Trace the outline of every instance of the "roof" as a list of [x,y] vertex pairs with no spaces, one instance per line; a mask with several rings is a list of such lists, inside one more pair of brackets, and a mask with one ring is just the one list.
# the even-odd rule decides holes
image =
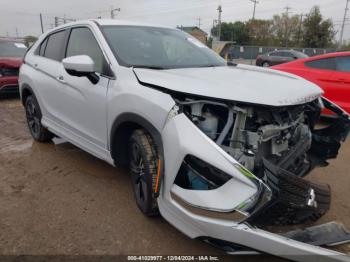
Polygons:
[[196,26],[191,26],[187,27],[179,26],[181,27],[177,27],[180,29],[188,33],[189,33],[195,30],[195,29],[200,31],[204,34],[207,35],[207,33],[198,27]]
[[332,57],[345,56],[350,56],[350,51],[345,51],[343,52],[338,52],[328,53],[320,55],[310,57],[309,59],[312,60],[322,58],[328,58]]
[[124,20],[114,19],[93,19],[89,21],[93,21],[103,26],[104,25],[108,26],[109,25],[120,25],[139,26],[143,26],[152,27],[165,28],[174,29],[174,28],[166,26],[162,26],[157,24],[141,23],[142,22]]
[[95,23],[102,26],[106,26],[110,25],[112,26],[116,25],[135,26],[155,27],[160,28],[164,28],[177,30],[175,28],[164,26],[152,24],[143,23],[134,21],[121,20],[117,19],[89,19],[87,20],[80,20],[72,22],[67,23],[46,31],[43,35],[46,35],[52,32],[72,26],[81,25],[85,25]]

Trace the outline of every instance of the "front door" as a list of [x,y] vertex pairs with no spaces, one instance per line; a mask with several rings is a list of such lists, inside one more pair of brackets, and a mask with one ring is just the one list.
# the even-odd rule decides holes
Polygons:
[[60,111],[65,125],[69,130],[68,131],[73,140],[86,150],[89,151],[102,158],[106,158],[107,154],[107,90],[109,85],[112,80],[104,74],[105,67],[109,67],[98,43],[91,30],[86,27],[72,28],[68,40],[65,57],[81,55],[88,55],[95,62],[95,72],[99,77],[99,81],[96,85],[85,77],[77,77],[68,74],[61,63],[59,67],[57,77],[64,92],[61,94],[65,97],[59,97],[62,102],[62,106]]

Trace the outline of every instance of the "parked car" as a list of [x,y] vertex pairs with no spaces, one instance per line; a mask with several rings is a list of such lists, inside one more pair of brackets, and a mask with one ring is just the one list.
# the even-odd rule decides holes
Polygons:
[[0,94],[19,93],[18,84],[18,77],[19,69],[22,63],[23,57],[27,49],[24,44],[13,40],[7,39],[8,40],[2,39],[4,40],[0,40]]
[[305,58],[309,57],[305,54],[301,52],[293,50],[280,50],[276,51],[273,51],[262,55],[258,55],[256,59],[256,64],[257,66],[268,67],[276,65],[293,61],[299,59]]
[[[325,92],[325,97],[332,101],[345,110],[350,114],[350,52],[338,52],[313,57],[292,62],[287,64],[280,65],[272,67],[274,69],[294,74],[302,77],[320,86]],[[326,114],[330,114],[330,112],[326,110]]]
[[[231,252],[255,250],[302,261],[309,255],[329,255],[329,261],[345,259],[340,253],[308,244],[295,240],[259,229],[258,225],[279,224],[293,224],[319,218],[330,208],[330,186],[302,179],[317,165],[324,166],[326,160],[337,156],[341,141],[345,140],[350,128],[350,116],[323,97],[319,87],[301,78],[284,73],[243,65],[230,65],[213,51],[191,36],[178,29],[112,20],[97,19],[66,24],[43,34],[26,55],[20,71],[20,91],[30,133],[37,142],[49,142],[56,135],[113,165],[129,165],[134,197],[139,208],[146,216],[153,216],[160,213],[166,220],[191,238],[199,238]],[[329,129],[313,129],[324,105],[339,116]]]

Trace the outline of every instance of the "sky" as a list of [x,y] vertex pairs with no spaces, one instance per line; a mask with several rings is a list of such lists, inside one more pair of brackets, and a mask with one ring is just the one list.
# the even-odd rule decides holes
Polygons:
[[[208,33],[213,24],[213,20],[218,18],[217,8],[220,3],[222,6],[222,20],[227,22],[240,20],[243,21],[249,20],[252,16],[253,10],[253,4],[251,0],[113,0],[59,0],[0,0],[0,36],[16,36],[18,32],[19,36],[33,35],[37,36],[41,34],[39,15],[42,12],[44,24],[44,31],[53,27],[55,16],[79,19],[95,18],[99,16],[106,18],[110,17],[110,8],[120,8],[120,12],[116,12],[116,18],[126,20],[138,21],[174,27],[182,25],[187,26],[199,25],[199,19],[200,17],[201,28]],[[290,6],[290,15],[308,13],[313,5],[318,5],[324,17],[332,19],[335,25],[335,30],[339,32],[343,18],[346,0],[258,0],[259,2],[256,7],[256,18],[266,19],[270,18],[275,14],[280,14],[286,11],[285,7]],[[344,40],[350,40],[350,19],[345,27],[344,36]],[[350,18],[350,9],[347,16]],[[337,41],[339,37],[337,34]]]

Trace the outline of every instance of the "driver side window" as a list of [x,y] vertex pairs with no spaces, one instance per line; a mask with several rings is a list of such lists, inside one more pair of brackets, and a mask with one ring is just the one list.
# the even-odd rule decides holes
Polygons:
[[88,28],[83,27],[79,28],[73,28],[70,35],[68,44],[66,52],[66,57],[81,55],[88,55],[94,61],[95,65],[95,71],[102,74],[104,70],[104,66],[106,62],[102,52],[92,32]]

